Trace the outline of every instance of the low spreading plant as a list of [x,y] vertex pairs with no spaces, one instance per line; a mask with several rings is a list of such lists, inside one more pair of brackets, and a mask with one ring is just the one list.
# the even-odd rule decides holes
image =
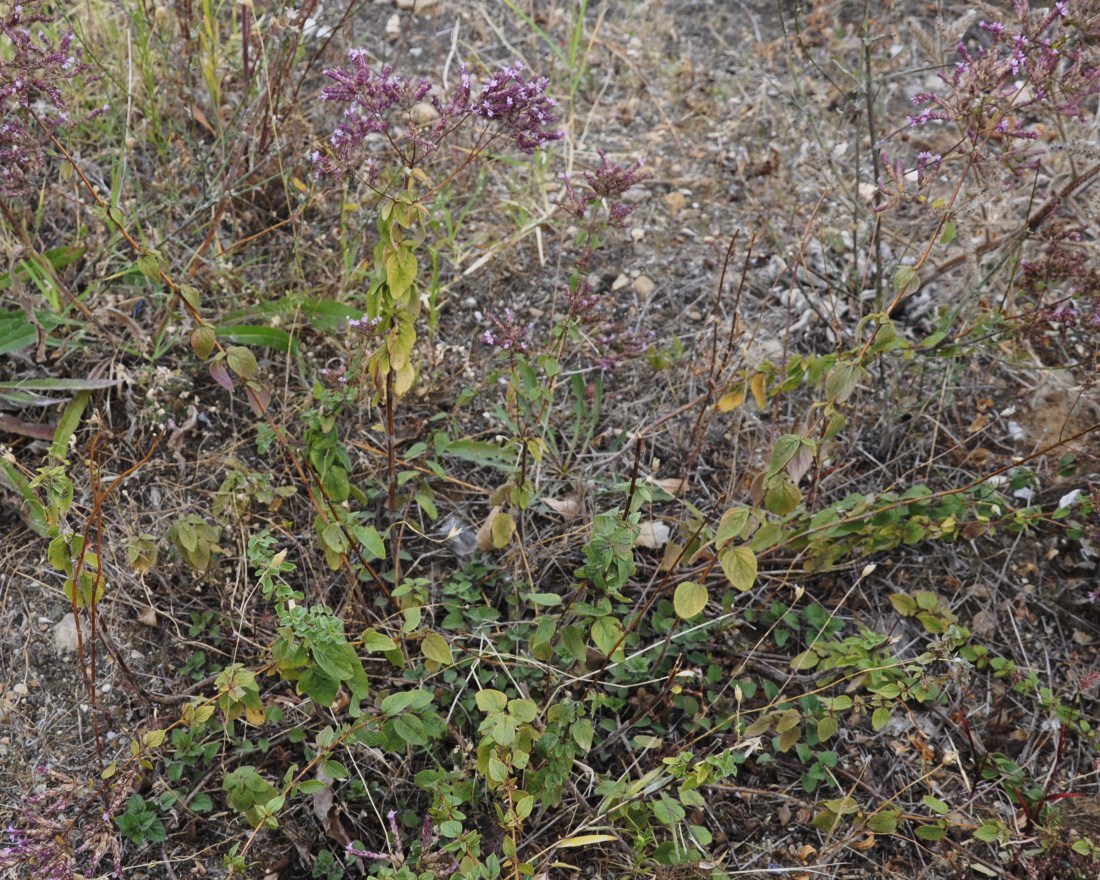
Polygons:
[[[866,126],[875,153],[873,194],[853,206],[854,227],[876,229],[871,306],[833,334],[825,354],[788,343],[754,352],[739,344],[755,241],[749,242],[731,306],[724,294],[738,235],[730,238],[707,325],[710,343],[688,351],[626,321],[598,272],[627,234],[646,166],[596,149],[590,170],[548,178],[549,149],[569,138],[548,81],[517,63],[480,74],[464,63],[438,81],[405,77],[359,48],[324,73],[319,104],[340,111],[332,133],[310,153],[311,184],[287,170],[285,182],[305,199],[288,226],[338,200],[346,303],[286,293],[266,327],[219,315],[199,274],[131,230],[116,191],[107,202],[65,142],[74,124],[62,87],[88,71],[41,3],[10,8],[0,25],[12,48],[0,57],[2,197],[29,192],[54,152],[70,164],[108,230],[134,250],[124,276],[161,296],[160,342],[143,350],[147,380],[177,333],[225,393],[243,388],[258,431],[209,481],[211,505],[131,528],[116,554],[105,519],[126,480],[155,459],[158,439],[134,466],[103,477],[113,441],[100,427],[82,457],[70,453],[92,391],[121,383],[87,377],[67,386],[0,387],[9,403],[30,392],[70,391],[45,464],[30,476],[2,461],[74,618],[100,773],[96,791],[51,770],[7,834],[0,865],[63,878],[168,840],[178,821],[217,822],[227,873],[242,876],[263,860],[261,842],[301,834],[303,815],[329,845],[307,866],[314,877],[535,877],[572,852],[605,846],[640,876],[681,867],[723,877],[719,857],[730,822],[712,798],[792,784],[821,846],[874,847],[876,835],[941,847],[967,836],[1025,864],[1093,865],[1096,845],[1057,824],[1070,795],[1053,784],[1069,748],[1096,749],[1086,697],[1094,681],[1056,688],[1033,668],[991,648],[946,580],[892,584],[877,566],[915,546],[940,551],[1056,527],[1083,546],[1097,541],[1095,485],[1061,493],[1055,506],[1034,497],[1054,444],[955,480],[928,462],[848,477],[861,427],[916,371],[959,383],[960,361],[992,357],[992,343],[1027,342],[1065,370],[1088,365],[1066,357],[1094,337],[1099,295],[1076,229],[1057,215],[1072,189],[1049,189],[1042,207],[1008,223],[1009,273],[988,275],[977,316],[947,309],[921,334],[904,327],[903,312],[933,265],[987,203],[1037,182],[1058,122],[1084,119],[1100,83],[1087,43],[1098,21],[1088,3],[1059,2],[1041,13],[1019,0],[1012,25],[983,21],[937,89],[916,92],[904,129],[919,149],[910,167],[886,153],[868,86]],[[496,167],[506,162],[534,179],[563,227],[550,308],[488,307],[475,344],[487,367],[444,406],[435,396],[433,337],[446,329],[444,253],[461,237],[461,188],[490,201]],[[122,575],[117,556],[141,579],[170,565],[173,577],[224,590],[235,613],[193,605],[171,622],[205,648],[175,659],[186,694],[151,694],[101,629]],[[101,643],[144,706],[172,706],[116,742],[101,727],[96,681]],[[205,7],[196,56],[214,121],[194,102],[188,117],[219,138],[226,130],[226,53],[215,10]],[[641,385],[682,369],[699,393],[684,407],[664,406],[628,430],[612,421],[626,373]],[[981,738],[1015,710],[1025,702],[1049,729],[1050,773]],[[163,391],[137,403],[181,467],[189,431],[213,430],[179,394]],[[855,771],[851,746],[916,754],[898,782]],[[241,115],[258,121],[256,156],[274,148],[287,78]],[[23,324],[0,324],[0,351],[18,351],[65,324],[37,319],[33,295]],[[921,243],[899,257],[884,252],[880,232],[916,205]],[[242,94],[259,95],[250,29],[262,21],[240,10]],[[657,428],[684,412],[693,418],[662,479]],[[62,254],[11,265],[6,284],[70,265]],[[289,73],[307,28],[304,12],[277,54]],[[694,486],[742,437],[727,480]],[[468,496],[479,523],[445,510]],[[933,719],[951,747],[939,746],[916,718]],[[587,77],[569,72],[570,110]],[[200,257],[219,233],[221,200]],[[269,357],[285,358],[281,392]],[[154,779],[155,790],[132,790],[140,773]],[[177,387],[203,394],[195,376]],[[1095,174],[1073,170],[1075,188]]]

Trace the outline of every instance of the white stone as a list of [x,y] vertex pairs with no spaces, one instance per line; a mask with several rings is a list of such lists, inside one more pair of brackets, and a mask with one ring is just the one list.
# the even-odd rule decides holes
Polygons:
[[645,275],[639,275],[633,282],[634,291],[642,300],[646,300],[651,296],[654,291],[656,286],[652,279]]
[[70,612],[63,616],[53,628],[53,637],[55,649],[61,653],[76,652],[78,645],[77,627],[74,615]]

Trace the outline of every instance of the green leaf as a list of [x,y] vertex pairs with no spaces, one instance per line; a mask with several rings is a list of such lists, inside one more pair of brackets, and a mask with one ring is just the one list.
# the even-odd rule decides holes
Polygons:
[[90,399],[90,391],[83,390],[77,392],[65,408],[56,428],[50,447],[50,457],[56,461],[67,461],[70,441],[79,426],[82,415]]
[[916,614],[918,610],[918,604],[916,600],[908,594],[902,593],[891,593],[888,598],[896,612],[900,615],[907,617]]
[[946,815],[949,811],[949,806],[946,802],[931,795],[923,795],[922,802],[934,813],[941,815]]
[[393,730],[403,741],[410,745],[423,746],[428,744],[429,740],[423,723],[419,717],[409,714],[397,716],[393,721]]
[[977,839],[987,843],[991,843],[995,842],[1000,838],[1001,832],[1001,828],[997,822],[984,822],[975,829],[973,836]]
[[83,379],[61,378],[31,378],[11,381],[0,381],[0,389],[11,389],[37,391],[66,391],[99,390],[115,387],[122,381],[118,379]]
[[491,467],[511,474],[514,466],[514,456],[497,444],[488,442],[462,439],[451,442],[446,442],[439,454],[443,455],[454,456],[462,460],[481,466]]
[[344,554],[351,548],[346,535],[341,525],[336,522],[331,522],[323,528],[320,536],[323,543],[328,549],[337,554]]
[[891,713],[889,707],[880,706],[873,711],[872,716],[872,729],[877,732],[882,730],[889,721]]
[[163,258],[159,251],[152,249],[146,249],[137,257],[136,264],[139,271],[145,278],[155,281],[160,279],[163,272]]
[[823,806],[835,814],[841,816],[856,813],[858,810],[858,803],[853,797],[845,796],[845,797],[834,799],[830,799],[822,801]]
[[243,346],[231,346],[226,351],[226,361],[230,370],[243,379],[251,379],[257,374],[258,366],[255,356],[250,349]]
[[511,699],[508,704],[508,713],[514,718],[521,723],[528,724],[534,721],[537,715],[538,708],[536,704],[530,700],[518,699]]
[[0,356],[25,348],[35,343],[38,337],[38,329],[31,323],[20,313],[6,313],[0,314]]
[[488,765],[487,776],[490,781],[497,784],[502,784],[509,778],[510,772],[508,766],[494,756],[489,758]]
[[358,659],[350,645],[343,643],[320,643],[312,645],[312,654],[318,666],[329,675],[340,681],[350,680],[354,676]]
[[390,716],[397,715],[409,709],[413,702],[415,691],[400,691],[387,695],[381,702],[380,707],[385,715]]
[[916,292],[921,285],[921,280],[917,272],[913,267],[907,266],[901,266],[896,270],[894,278],[894,289],[897,296],[906,297]]
[[741,535],[749,520],[750,510],[746,507],[735,507],[724,512],[715,535],[715,545],[720,548],[729,541]]
[[915,833],[917,837],[923,840],[932,842],[940,840],[946,835],[946,827],[937,823],[938,824],[924,825],[917,828]]
[[349,774],[348,771],[342,763],[333,759],[329,759],[322,762],[321,770],[324,775],[333,780],[340,780],[348,778]]
[[285,330],[281,328],[247,324],[221,326],[217,328],[216,333],[217,337],[242,346],[255,346],[285,353],[289,352],[297,353],[297,344],[293,337]]
[[704,610],[709,600],[709,596],[706,586],[690,581],[686,581],[677,586],[674,596],[674,610],[679,617],[685,620],[693,618]]
[[825,381],[825,394],[827,399],[836,403],[842,403],[848,400],[861,381],[866,378],[867,372],[862,366],[852,363],[842,362],[836,364],[829,372]]
[[561,605],[563,600],[561,596],[555,593],[531,593],[526,596],[527,600],[534,605],[544,607],[553,607]]
[[305,669],[298,680],[297,685],[299,691],[309,697],[320,706],[329,706],[334,702],[339,691],[340,682],[326,673],[316,666],[312,666]]
[[200,290],[192,285],[186,284],[178,286],[178,292],[180,296],[191,309],[196,312],[200,311],[201,295]]
[[900,814],[898,810],[891,808],[883,809],[869,816],[867,820],[867,827],[872,831],[879,834],[892,834],[897,830]]
[[364,631],[361,637],[362,646],[363,650],[369,653],[382,653],[396,649],[397,646],[393,639],[371,628]]
[[794,511],[802,499],[801,493],[788,476],[784,473],[771,477],[767,482],[764,501],[768,510],[776,515],[784,516]]
[[357,540],[363,549],[368,560],[383,559],[386,555],[385,543],[378,531],[372,526],[355,526],[352,531]]
[[727,547],[722,549],[719,554],[719,562],[727,578],[735,589],[744,592],[752,588],[755,582],[758,571],[758,562],[753,550],[746,545],[735,547]]
[[535,804],[535,800],[533,796],[529,794],[517,794],[514,808],[517,819],[522,820],[529,817]]
[[585,661],[587,656],[587,651],[585,646],[583,633],[579,626],[570,624],[562,627],[561,636],[561,642],[567,653],[574,661],[580,663]]
[[[21,280],[30,280],[42,271],[39,267],[42,255],[48,263],[54,270],[63,268],[79,260],[87,252],[85,247],[68,245],[56,247],[46,251],[43,255],[34,254],[32,258],[20,260],[15,267],[17,277]],[[11,285],[11,272],[5,272],[0,275],[0,290],[8,289]]]
[[414,326],[411,321],[399,320],[386,336],[386,348],[390,356],[390,364],[395,371],[400,372],[408,366],[415,346],[416,335]]
[[776,440],[766,472],[769,477],[782,471],[798,452],[802,442],[801,435],[787,434],[781,436]]
[[803,671],[813,669],[820,663],[821,657],[812,649],[807,649],[794,657],[789,664],[792,670],[797,671]]
[[594,736],[594,727],[591,721],[586,718],[582,718],[573,723],[570,728],[570,734],[577,745],[582,751],[586,753],[590,751],[592,747]]
[[957,227],[955,223],[949,220],[944,223],[942,233],[939,240],[942,245],[948,245],[957,237]]
[[752,550],[757,553],[763,552],[781,543],[785,538],[782,526],[778,523],[772,522],[765,522],[754,535],[750,544]]
[[609,656],[619,642],[623,632],[619,621],[612,617],[604,617],[596,620],[593,624],[591,630],[593,641],[604,655]]
[[443,666],[450,666],[454,662],[451,648],[443,636],[435,632],[429,632],[424,638],[421,644],[422,653],[428,660],[436,662]]
[[143,739],[144,745],[152,749],[158,748],[165,740],[167,731],[164,729],[155,729],[147,732],[143,735]]
[[503,692],[493,689],[484,689],[479,691],[476,696],[476,704],[480,710],[487,713],[492,712],[504,712],[507,706],[507,697]]
[[683,820],[686,816],[686,812],[680,803],[666,795],[662,794],[659,800],[651,804],[652,811],[656,819],[663,824],[672,826]]
[[824,742],[833,737],[838,732],[838,723],[835,715],[827,715],[819,719],[817,726],[817,735],[820,741]]

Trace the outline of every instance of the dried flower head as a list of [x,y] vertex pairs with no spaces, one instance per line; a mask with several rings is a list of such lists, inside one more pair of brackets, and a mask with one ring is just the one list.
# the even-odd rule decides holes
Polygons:
[[0,194],[10,196],[25,192],[45,166],[46,157],[42,142],[42,128],[54,133],[71,124],[72,120],[61,85],[85,73],[88,67],[82,63],[71,30],[56,39],[46,32],[54,17],[45,11],[41,0],[29,0],[20,4],[5,4],[6,8],[0,15],[0,158]]

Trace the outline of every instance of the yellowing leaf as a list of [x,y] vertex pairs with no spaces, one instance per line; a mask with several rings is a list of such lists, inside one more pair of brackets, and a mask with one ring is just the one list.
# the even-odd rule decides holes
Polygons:
[[757,407],[762,410],[766,409],[765,378],[762,373],[756,373],[750,381],[750,389]]
[[749,507],[735,507],[724,512],[719,523],[715,537],[715,545],[720,547],[741,534],[748,522],[750,514]]
[[166,735],[166,730],[162,729],[157,729],[146,732],[143,737],[144,744],[150,748],[157,748],[164,742]]
[[447,642],[439,633],[429,632],[424,638],[421,644],[421,649],[424,656],[429,660],[444,666],[449,666],[453,664],[453,655]]
[[475,543],[478,550],[485,551],[493,550],[492,531],[492,525],[497,515],[501,513],[501,506],[494,506],[490,511],[488,515],[479,528],[475,538]]
[[504,513],[499,513],[492,519],[491,530],[491,538],[492,546],[496,549],[501,549],[508,545],[516,529],[515,521],[510,514]]
[[716,409],[722,413],[729,412],[740,407],[744,403],[746,396],[744,385],[738,385],[732,390],[723,395],[716,403]]
[[755,555],[749,546],[724,547],[719,554],[719,561],[727,578],[736,589],[743,592],[751,589],[755,582],[758,570],[758,563]]
[[385,260],[387,283],[394,298],[400,297],[412,284],[416,277],[417,271],[417,258],[411,248],[402,247],[396,249],[387,256]]
[[674,596],[674,610],[679,617],[686,620],[696,616],[704,610],[709,600],[709,594],[706,586],[690,581],[686,581],[677,586]]
[[812,669],[817,666],[821,659],[819,655],[811,649],[807,649],[794,657],[790,662],[791,669],[797,671],[802,671]]
[[619,840],[616,836],[608,834],[586,834],[563,838],[556,842],[553,846],[560,847],[582,847],[605,842],[609,842]]

